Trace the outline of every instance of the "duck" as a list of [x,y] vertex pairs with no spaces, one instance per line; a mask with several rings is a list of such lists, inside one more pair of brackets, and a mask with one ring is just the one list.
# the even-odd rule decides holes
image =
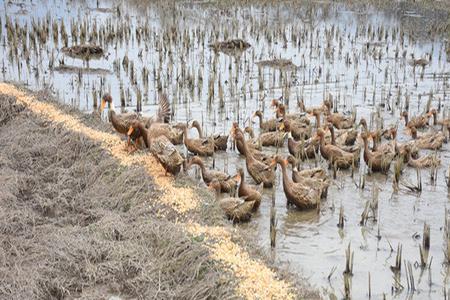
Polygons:
[[201,170],[202,178],[205,184],[210,184],[214,179],[218,181],[220,185],[220,191],[223,193],[230,193],[236,191],[237,185],[240,179],[238,175],[234,176],[231,176],[222,171],[214,170],[207,169],[202,159],[198,156],[194,156],[188,161],[187,166],[188,170],[194,164],[199,166]]
[[296,168],[298,164],[296,159],[291,155],[287,156],[287,161],[292,167],[292,180],[297,183],[301,183],[305,184],[309,186],[318,185],[318,184],[322,186],[321,198],[323,199],[327,197],[328,188],[330,183],[327,175],[324,169],[320,168],[305,169],[300,171]]
[[369,135],[366,131],[361,134],[364,144],[364,152],[363,156],[367,166],[369,167],[372,172],[381,172],[386,173],[389,171],[390,165],[396,155],[392,153],[386,153],[379,151],[371,151],[368,146],[368,137]]
[[317,129],[321,127],[321,115],[323,111],[319,109],[316,108],[308,111],[308,114],[314,117],[315,119],[315,128]]
[[411,119],[409,119],[409,115],[407,111],[403,111],[401,114],[401,118],[405,120],[405,127],[408,128],[414,127],[417,128],[423,128],[427,126],[428,126],[429,120],[429,119],[431,116],[431,114],[429,113],[425,113],[427,114],[417,116]]
[[344,150],[349,152],[353,152],[354,148],[353,145],[354,145],[358,135],[358,132],[354,129],[353,128],[348,130],[341,130],[338,135],[336,139],[335,134],[334,126],[330,123],[329,122],[328,127],[328,128],[331,134],[331,144],[341,147]]
[[263,115],[261,111],[259,110],[257,110],[252,116],[252,120],[256,117],[258,117],[259,121],[259,126],[261,131],[263,132],[267,132],[276,131],[277,129],[278,122],[275,118],[267,120],[268,121],[263,121]]
[[391,126],[391,127],[382,131],[381,134],[382,137],[387,140],[392,140],[393,138],[393,133],[395,129],[395,131],[397,130],[396,126]]
[[316,136],[312,137],[307,140],[295,141],[290,132],[288,130],[288,150],[291,155],[302,160],[315,158],[317,153],[319,149],[319,138]]
[[323,179],[328,178],[324,169],[319,167],[313,168],[308,169],[298,170],[298,160],[292,155],[288,155],[287,160],[290,165],[291,163],[292,168],[295,169],[295,173],[300,175],[301,176],[313,178]]
[[221,184],[216,180],[215,180],[208,184],[208,188],[216,192],[216,199],[218,202],[220,207],[228,219],[233,221],[233,223],[247,222],[252,218],[252,213],[255,201],[245,201],[245,199],[238,198],[234,197],[230,197],[219,199],[220,195],[221,188]]
[[341,114],[342,113],[331,113],[331,106],[327,106],[326,117],[327,122],[332,123],[335,128],[340,129],[349,129],[353,127],[356,120],[356,113],[354,110],[350,116]]
[[263,183],[263,187],[270,188],[274,185],[275,175],[274,171],[270,165],[265,164],[259,160],[255,159],[252,153],[248,148],[243,135],[239,134],[236,130],[232,128],[231,136],[238,142],[241,141],[243,148],[243,154],[246,159],[246,166],[248,172],[257,184]]
[[407,161],[406,148],[408,147],[410,151],[412,158],[418,158],[419,156],[419,148],[415,145],[415,141],[414,140],[405,142],[400,144],[397,140],[397,128],[395,127],[391,129],[391,133],[392,139],[394,143],[394,146],[396,157],[403,157],[404,164],[408,162]]
[[[257,160],[267,165],[270,165],[271,160],[270,159],[269,160],[270,156],[257,149],[249,146],[249,145],[253,145],[249,143],[251,142],[246,141],[245,137],[241,129],[237,127],[235,129],[234,138],[235,142],[236,140],[236,145],[240,154],[245,156],[243,143],[247,144],[247,150],[251,152],[252,156]],[[239,138],[235,137],[239,136]]]
[[296,124],[301,127],[303,125],[305,126],[310,125],[310,121],[306,115],[304,114],[287,114],[285,105],[281,103],[277,105],[276,110],[276,118],[279,119],[288,120]]
[[356,114],[354,113],[353,112],[351,116],[346,116],[339,113],[331,113],[326,116],[326,118],[327,122],[332,123],[335,128],[340,129],[349,129],[353,127],[356,119]]
[[358,126],[362,126],[363,127],[363,131],[365,132],[369,132],[369,131],[366,119],[365,118],[361,118],[359,123]]
[[154,155],[161,164],[165,170],[166,174],[169,173],[173,175],[176,175],[180,172],[181,168],[185,161],[183,157],[176,148],[165,135],[161,135],[156,137],[152,137],[150,133],[149,129],[145,128],[145,125],[137,120],[133,120],[130,125],[129,129],[127,132],[128,137],[131,137],[134,133],[136,138],[140,138],[142,137],[147,148],[149,148],[151,153]]
[[405,158],[407,162],[408,165],[414,168],[421,168],[436,167],[440,165],[441,163],[440,159],[439,159],[432,155],[431,154],[419,157],[420,158],[414,159],[411,155],[411,149],[410,147],[406,147],[405,152]]
[[341,169],[347,169],[353,166],[359,166],[359,150],[353,153],[347,152],[334,145],[325,143],[325,133],[320,127],[317,131],[317,134],[320,140],[320,152],[322,157],[330,161],[332,165],[336,164],[337,167]]
[[311,114],[315,111],[322,113],[324,113],[328,111],[328,109],[332,109],[333,107],[333,103],[328,100],[324,100],[322,105],[317,107],[312,107],[306,108],[303,99],[299,101],[298,102],[297,104],[300,110],[301,111],[306,113]]
[[189,152],[193,153],[200,156],[212,156],[214,153],[214,142],[211,138],[205,139],[199,139],[189,138],[188,135],[188,129],[186,125],[186,124],[179,123],[174,127],[181,129],[183,132],[183,140],[185,145]]
[[108,115],[109,119],[116,131],[122,134],[127,134],[130,125],[132,120],[138,120],[144,122],[146,128],[149,128],[151,124],[156,123],[168,123],[168,119],[170,118],[171,111],[170,104],[167,97],[164,93],[159,93],[159,108],[157,114],[149,118],[145,118],[136,113],[126,113],[118,114],[115,112],[115,108],[111,94],[106,93],[102,98],[100,108],[100,113],[102,113],[108,103],[109,110]]
[[[251,150],[262,150],[262,146],[258,139],[255,139],[254,136],[250,136],[251,138],[250,140],[246,140],[247,147]],[[239,127],[237,122],[234,122],[232,125],[232,130],[233,130],[237,133],[244,135],[244,133]],[[236,146],[240,154],[243,154],[243,147],[241,143],[237,141]],[[253,133],[253,132],[254,131],[250,132]]]
[[378,143],[381,143],[382,130],[377,130],[375,131],[369,132],[367,133],[368,137],[372,138],[372,151],[377,151],[382,152],[388,154],[395,154],[396,150],[395,149],[395,144],[389,142],[378,145]]
[[284,130],[286,132],[291,132],[291,136],[296,140],[302,140],[309,139],[311,136],[312,129],[310,125],[302,122],[300,122],[297,120],[284,120],[282,124],[280,126],[280,130]]
[[155,138],[162,135],[166,136],[170,141],[172,144],[177,145],[183,144],[183,131],[175,127],[170,124],[164,123],[152,122],[147,129],[149,129],[149,134],[153,137]]
[[[226,151],[227,149],[228,139],[228,135],[213,134],[212,138],[214,143],[214,147],[215,151],[221,150]],[[198,132],[199,136],[200,139],[204,138],[202,129],[199,122],[197,120],[193,120],[191,124],[190,128],[196,128]]]
[[240,197],[244,197],[246,202],[247,201],[254,201],[254,205],[252,211],[255,212],[257,211],[260,205],[262,197],[260,192],[256,189],[245,183],[245,176],[243,168],[239,168],[238,173],[240,177],[240,182],[238,190],[238,196]]
[[[281,131],[277,131],[273,132],[262,132],[258,138],[262,146],[269,146],[282,147],[284,143],[286,135],[285,132]],[[251,127],[247,126],[244,130],[245,132],[249,133],[250,136],[254,136],[253,130]]]
[[446,142],[446,137],[444,133],[440,131],[436,132],[428,132],[422,135],[418,136],[417,129],[413,125],[410,129],[411,135],[414,140],[414,144],[420,149],[424,149],[435,150],[441,149],[444,142],[445,140]]
[[101,102],[100,109],[100,113],[102,113],[106,106],[107,103],[109,108],[108,114],[108,118],[111,123],[113,127],[117,132],[121,134],[126,135],[133,120],[143,120],[138,114],[134,113],[126,113],[118,114],[115,112],[115,108],[112,97],[109,93],[103,95]]
[[308,186],[302,183],[297,183],[293,181],[287,173],[287,168],[288,162],[286,159],[282,159],[280,155],[276,155],[271,164],[275,167],[278,163],[281,167],[282,173],[283,188],[288,204],[294,204],[298,209],[303,210],[317,208],[320,204],[320,198],[322,191],[322,185]]

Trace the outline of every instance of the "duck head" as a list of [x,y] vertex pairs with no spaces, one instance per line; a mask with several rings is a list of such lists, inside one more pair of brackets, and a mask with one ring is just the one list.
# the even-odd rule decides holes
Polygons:
[[113,100],[112,101],[112,96],[108,93],[104,95],[103,96],[101,102],[100,108],[100,112],[101,114],[104,109],[107,103],[109,107],[110,107]]

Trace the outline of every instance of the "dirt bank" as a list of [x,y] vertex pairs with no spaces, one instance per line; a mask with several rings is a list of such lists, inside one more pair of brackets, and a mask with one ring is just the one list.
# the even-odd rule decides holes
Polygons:
[[97,298],[101,296],[115,295],[147,298],[154,295],[160,298],[183,298],[230,297],[235,293],[231,275],[218,270],[219,266],[209,258],[209,250],[189,237],[173,223],[165,219],[155,218],[156,202],[161,193],[154,188],[154,183],[142,167],[124,168],[94,142],[82,135],[71,132],[59,125],[54,125],[32,114],[11,97],[1,94],[0,99],[1,111],[0,150],[0,237],[1,241],[0,270],[0,298],[31,299],[58,299],[72,297]]
[[[282,279],[281,273],[267,267],[266,262],[256,257],[251,242],[234,231],[232,226],[221,216],[215,205],[210,205],[211,195],[188,186],[191,182],[185,178],[175,180],[161,177],[156,168],[143,163],[146,153],[128,159],[119,138],[111,134],[110,128],[93,115],[83,115],[75,111],[48,101],[46,93],[31,94],[10,85],[0,84],[0,237],[0,298],[29,299],[97,298],[111,296],[166,299],[171,298],[284,298],[288,297],[317,298],[317,294],[297,285],[292,279]],[[182,199],[177,206],[177,199],[188,198],[194,194],[199,203],[187,210]],[[173,204],[167,199],[178,192],[186,192],[184,197],[171,197]]]

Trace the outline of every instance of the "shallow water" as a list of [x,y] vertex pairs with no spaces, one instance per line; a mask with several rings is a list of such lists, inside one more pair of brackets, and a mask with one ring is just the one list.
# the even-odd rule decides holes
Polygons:
[[[269,100],[283,96],[291,112],[297,111],[297,101],[303,98],[306,106],[318,106],[329,91],[337,101],[339,111],[349,112],[356,107],[358,119],[364,116],[368,121],[375,110],[380,110],[385,126],[399,123],[399,141],[409,140],[398,117],[406,98],[410,98],[410,115],[422,114],[430,97],[432,106],[447,112],[450,69],[443,39],[436,35],[424,37],[411,23],[425,30],[426,19],[419,11],[380,11],[374,9],[323,3],[313,5],[284,3],[274,5],[234,6],[221,7],[205,2],[190,4],[136,6],[119,3],[89,1],[73,2],[50,0],[38,4],[29,2],[21,4],[0,1],[2,27],[0,52],[3,80],[21,81],[36,89],[50,87],[61,100],[89,113],[105,91],[113,95],[116,107],[121,107],[120,95],[124,94],[127,111],[136,109],[138,94],[142,95],[142,113],[149,116],[156,111],[157,86],[161,86],[168,94],[174,111],[173,120],[178,122],[196,119],[202,122],[206,134],[228,132],[233,121],[250,125],[249,118],[256,109],[264,110],[266,118],[272,117]],[[279,263],[288,263],[292,270],[303,275],[326,295],[331,292],[341,299],[344,288],[345,251],[350,243],[355,259],[350,295],[357,300],[368,296],[368,275],[370,271],[373,298],[405,296],[408,292],[403,262],[400,282],[405,288],[397,293],[392,290],[394,283],[393,274],[389,267],[395,264],[397,244],[403,245],[403,259],[412,263],[420,262],[419,251],[424,222],[431,226],[431,268],[423,270],[413,266],[417,297],[428,299],[443,298],[445,288],[449,289],[448,268],[445,264],[443,232],[445,210],[449,203],[448,190],[445,180],[449,159],[449,147],[446,143],[438,154],[443,162],[435,183],[431,183],[428,169],[422,171],[423,190],[421,194],[410,193],[404,188],[393,194],[392,169],[388,176],[378,174],[366,176],[365,189],[357,188],[349,172],[340,172],[329,189],[327,200],[323,201],[320,212],[302,212],[287,206],[281,184],[275,188],[275,206],[278,220],[276,247],[270,251],[269,228],[272,190],[266,188],[260,210],[249,224],[240,225],[241,229],[257,235],[263,247],[272,253]],[[65,56],[59,49],[64,45],[61,33],[53,40],[52,22],[60,28],[65,23],[69,45],[73,43],[71,28],[76,26],[80,42],[80,26],[86,26],[87,40],[100,45],[107,51],[105,57],[87,62]],[[253,46],[241,54],[216,53],[207,46],[211,43],[230,38],[242,38]],[[233,173],[246,162],[236,153],[229,150],[215,155],[215,166]],[[374,188],[379,188],[378,222],[370,219],[364,227],[359,224],[364,207]],[[258,68],[256,62],[273,58],[291,59],[297,68],[286,69]],[[49,19],[48,39],[34,49],[30,40],[33,21],[39,29]],[[10,39],[5,24],[7,16],[27,33],[25,48],[17,34]],[[431,64],[423,71],[408,64],[411,52],[418,58],[428,52],[432,54]],[[416,171],[406,167],[401,178],[416,183]],[[340,206],[344,206],[345,226],[341,231],[337,226]],[[366,172],[363,161],[361,167],[355,174],[355,182]],[[51,69],[62,65],[62,61],[72,72],[63,72]],[[90,68],[81,73],[69,67]],[[305,168],[315,165],[313,161],[302,164]],[[268,148],[264,151],[275,153],[276,149]],[[281,183],[281,175],[279,170],[276,179]],[[286,146],[280,153],[287,154]],[[335,272],[327,278],[335,266]]]

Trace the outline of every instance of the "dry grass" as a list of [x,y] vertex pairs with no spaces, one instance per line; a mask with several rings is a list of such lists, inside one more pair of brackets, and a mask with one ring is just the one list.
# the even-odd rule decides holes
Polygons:
[[154,217],[159,205],[157,201],[161,194],[143,168],[138,167],[124,168],[95,142],[81,134],[72,132],[60,125],[55,125],[36,117],[30,117],[28,111],[19,112],[22,107],[15,104],[14,98],[0,95],[0,106],[3,125],[0,129],[0,175],[2,183],[0,187],[0,294],[7,299],[60,299],[69,297],[96,298],[117,295],[128,297],[168,299],[179,298],[225,298],[234,296],[234,285],[230,274],[221,270],[211,257],[208,249],[188,236],[174,223]]

